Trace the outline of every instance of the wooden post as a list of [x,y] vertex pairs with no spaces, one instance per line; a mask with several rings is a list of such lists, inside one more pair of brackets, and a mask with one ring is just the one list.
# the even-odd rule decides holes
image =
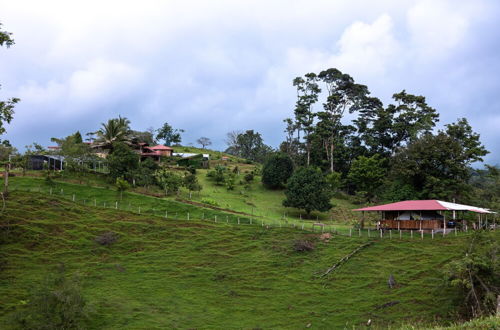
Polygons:
[[457,228],[456,227],[454,228],[455,236],[457,236]]
[[349,237],[352,237],[352,228],[350,228],[349,231]]
[[228,216],[226,216],[226,223],[228,223]]
[[370,229],[367,229],[368,236],[370,239]]
[[421,230],[421,238],[423,241],[424,235],[423,230]]
[[72,196],[72,200],[74,203],[75,199],[75,194],[73,194]]
[[358,233],[359,235],[357,236],[361,237],[361,229],[358,229]]
[[115,205],[115,209],[118,209],[118,203],[116,200]]
[[52,195],[52,188],[50,188],[49,193],[49,195]]
[[165,218],[168,219],[168,211],[166,211],[165,214]]
[[301,229],[304,230],[304,224],[303,222],[302,227]]
[[434,239],[434,229],[432,229],[431,232],[432,239]]
[[238,216],[237,220],[238,222],[238,226],[240,223],[240,218]]
[[96,206],[97,202],[96,204],[96,199],[94,199],[94,204],[95,208]]
[[413,239],[413,230],[411,230],[411,239]]
[[217,215],[215,215],[214,218],[215,223],[217,223]]
[[400,229],[399,232],[400,239],[402,239],[402,232]]
[[138,211],[140,215],[141,213],[141,207],[139,205]]
[[190,215],[188,211],[187,214],[187,220],[190,220]]
[[447,228],[446,215],[447,214],[443,213],[443,237],[445,237],[446,232]]
[[252,218],[250,218],[250,225],[252,225]]
[[380,231],[380,238],[384,237],[383,236],[382,229],[378,230]]

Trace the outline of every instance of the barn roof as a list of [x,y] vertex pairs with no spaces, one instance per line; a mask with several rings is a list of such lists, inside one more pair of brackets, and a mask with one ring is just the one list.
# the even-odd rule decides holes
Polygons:
[[404,201],[381,205],[357,209],[354,211],[432,211],[469,211],[479,213],[496,213],[487,209],[474,206],[460,204],[436,200],[411,200],[409,201]]

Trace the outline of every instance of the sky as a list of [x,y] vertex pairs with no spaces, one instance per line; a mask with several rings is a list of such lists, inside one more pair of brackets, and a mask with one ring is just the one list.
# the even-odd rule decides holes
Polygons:
[[64,137],[78,130],[84,134],[98,129],[102,123],[119,115],[129,118],[135,131],[161,127],[164,122],[185,130],[183,144],[195,144],[200,136],[210,137],[213,149],[225,149],[226,132],[253,129],[261,133],[266,143],[276,148],[284,138],[282,119],[293,116],[296,93],[291,80],[310,72],[318,72],[333,67],[351,75],[358,82],[368,86],[372,94],[389,104],[392,95],[404,89],[409,93],[425,96],[429,105],[437,109],[440,114],[439,128],[465,116],[491,153],[484,158],[487,163],[500,165],[500,1],[491,0],[353,1],[291,0],[211,1],[49,1],[0,0],[0,20],[5,30],[13,33],[16,44],[10,48],[0,47],[0,100],[18,96],[22,101],[16,106],[14,118],[2,139],[7,139],[20,150],[34,141],[48,147],[51,137]]

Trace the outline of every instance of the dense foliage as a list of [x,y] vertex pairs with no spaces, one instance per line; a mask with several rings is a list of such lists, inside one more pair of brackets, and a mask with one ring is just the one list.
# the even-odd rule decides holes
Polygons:
[[284,187],[287,181],[293,173],[293,163],[291,159],[287,154],[281,153],[277,153],[268,157],[263,166],[262,171],[262,183],[266,186],[270,188],[275,189]]
[[320,170],[310,167],[299,168],[288,180],[287,188],[285,192],[286,198],[283,202],[283,205],[287,207],[293,207],[305,210],[308,215],[314,210],[323,211],[329,210],[332,206],[330,203],[331,191],[323,175]]

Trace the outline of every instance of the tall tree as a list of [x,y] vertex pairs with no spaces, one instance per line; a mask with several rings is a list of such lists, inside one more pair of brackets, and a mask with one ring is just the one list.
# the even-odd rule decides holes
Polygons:
[[314,129],[314,119],[316,115],[313,110],[314,104],[318,101],[318,97],[321,92],[318,83],[318,76],[314,73],[309,73],[304,76],[304,78],[298,77],[293,80],[293,86],[295,86],[297,90],[297,100],[294,112],[295,116],[297,131],[297,140],[300,141],[300,132],[304,131],[304,136],[306,148],[306,162],[308,167],[310,163],[311,142],[310,137]]
[[247,130],[246,132],[238,134],[234,146],[228,148],[226,152],[240,157],[254,161],[260,162],[264,160],[268,153],[272,151],[272,150],[269,146],[265,145],[261,136],[259,132],[254,132],[254,130]]
[[347,178],[349,182],[354,185],[356,191],[365,192],[370,201],[375,195],[376,190],[381,186],[386,175],[386,166],[382,163],[386,162],[377,155],[375,155],[370,157],[360,156],[352,163],[349,174]]
[[174,129],[171,125],[166,122],[161,128],[157,130],[157,134],[156,139],[158,140],[162,140],[164,141],[164,145],[169,146],[174,143],[180,143],[182,139],[181,138],[181,133],[185,132],[184,131],[183,129]]
[[473,132],[467,122],[462,119],[456,123],[448,125],[446,131],[439,131],[437,135],[427,134],[410,143],[407,147],[400,150],[392,160],[393,165],[392,173],[401,180],[410,183],[420,195],[421,198],[435,198],[464,200],[468,198],[468,193],[471,188],[468,184],[472,172],[470,166],[473,162],[481,160],[488,152],[480,142],[477,134]]
[[[0,101],[0,135],[4,134],[6,130],[3,124],[6,123],[10,123],[13,119],[15,103],[16,104],[21,100],[18,98],[11,98],[6,101]],[[1,27],[2,25],[0,22],[0,46],[4,46],[4,45],[8,48],[14,44],[14,40],[11,38],[12,34],[9,32],[3,31]],[[0,87],[1,89],[1,84]]]
[[318,78],[325,84],[328,95],[325,103],[323,103],[323,110],[317,113],[319,121],[316,129],[317,133],[321,138],[327,159],[330,165],[330,171],[334,172],[334,149],[340,137],[341,127],[341,121],[346,111],[353,112],[361,108],[362,105],[380,102],[377,98],[366,98],[369,93],[368,88],[364,85],[356,84],[351,76],[343,73],[337,69],[333,68],[320,72]]
[[360,116],[355,122],[364,142],[370,149],[373,154],[377,153],[387,155],[393,155],[397,148],[412,142],[421,136],[431,131],[439,119],[439,115],[436,110],[428,105],[424,96],[418,96],[406,93],[405,89],[402,92],[394,94],[393,97],[395,104],[390,104],[387,108],[383,108],[381,103],[368,107],[364,107],[360,112]]

